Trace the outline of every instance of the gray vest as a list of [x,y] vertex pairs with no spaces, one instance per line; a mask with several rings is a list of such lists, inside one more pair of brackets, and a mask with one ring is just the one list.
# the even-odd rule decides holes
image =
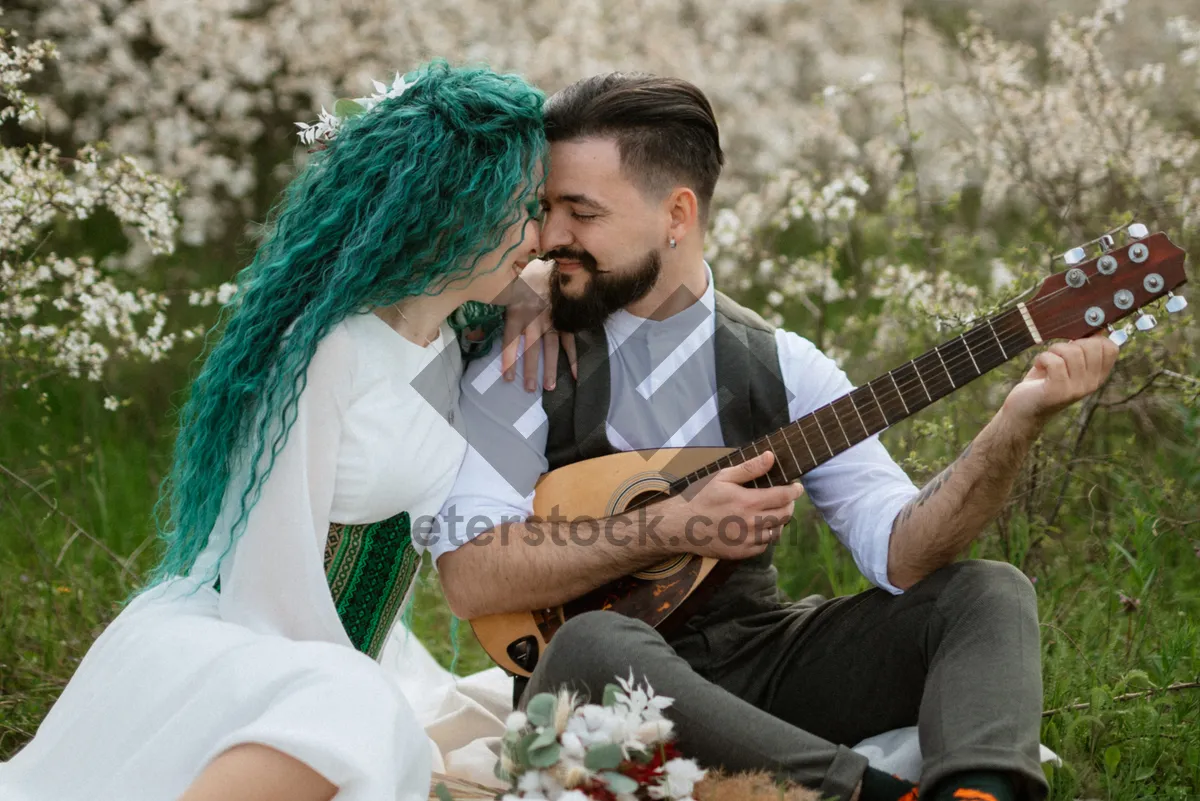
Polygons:
[[[714,351],[719,423],[726,447],[741,447],[789,423],[788,394],[781,375],[773,327],[752,311],[716,291]],[[551,469],[616,452],[607,439],[606,424],[610,400],[610,377],[607,340],[603,326],[576,335],[579,381],[574,380],[565,354],[560,354],[555,389],[543,393],[543,406],[548,418],[547,458]],[[742,616],[778,604],[777,573],[772,564],[774,549],[773,545],[760,555],[744,561],[690,622],[688,628]]]

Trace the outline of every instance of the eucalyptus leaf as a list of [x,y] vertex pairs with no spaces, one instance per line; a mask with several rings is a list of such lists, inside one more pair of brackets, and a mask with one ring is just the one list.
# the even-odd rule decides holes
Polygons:
[[554,729],[547,727],[534,739],[530,746],[530,750],[541,748],[553,743],[557,742],[557,735]]
[[600,777],[612,792],[617,793],[634,793],[638,788],[637,782],[632,778],[616,772],[607,771],[600,773]]
[[602,705],[606,707],[610,707],[614,705],[616,701],[616,695],[621,693],[621,688],[615,684],[609,683],[604,687]]
[[535,768],[542,769],[551,767],[558,762],[561,750],[561,748],[557,742],[553,742],[543,746],[531,747],[528,753],[530,765]]
[[548,726],[553,722],[556,708],[556,699],[554,695],[549,693],[539,693],[530,700],[526,709],[526,715],[530,723],[536,726]]
[[513,756],[513,760],[524,769],[528,770],[531,766],[530,757],[531,745],[538,735],[532,732],[523,737],[514,751]]
[[621,747],[615,744],[602,744],[593,746],[587,750],[584,761],[585,767],[593,771],[613,770],[620,765],[624,757]]
[[444,783],[439,782],[435,788],[435,794],[439,801],[454,801],[452,794],[450,792]]
[[347,98],[341,98],[335,101],[333,108],[333,115],[341,119],[346,119],[365,112],[366,108],[357,102]]

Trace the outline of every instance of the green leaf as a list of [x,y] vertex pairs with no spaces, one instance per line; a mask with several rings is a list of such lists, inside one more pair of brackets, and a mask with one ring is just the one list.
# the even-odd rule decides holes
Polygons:
[[602,699],[602,706],[609,707],[615,705],[616,695],[622,692],[619,686],[615,684],[610,683],[605,686]]
[[584,762],[585,767],[593,771],[611,770],[617,768],[623,760],[623,753],[621,747],[615,744],[601,744],[593,746],[587,750]]
[[638,789],[638,785],[635,780],[622,774],[609,771],[599,773],[599,776],[613,793],[627,793],[632,794]]
[[435,788],[435,794],[440,801],[454,801],[453,796],[445,785],[444,783],[439,782]]
[[530,746],[530,750],[541,748],[553,743],[557,742],[557,735],[554,729],[547,727],[534,739]]
[[498,779],[505,782],[511,782],[512,777],[502,768],[502,760],[497,759],[493,771],[494,776]]
[[550,744],[542,746],[534,746],[529,748],[529,761],[531,766],[539,769],[548,768],[554,765],[559,759],[561,748],[557,742],[551,742]]
[[1121,759],[1121,751],[1118,746],[1112,745],[1107,748],[1104,753],[1104,763],[1108,774],[1114,774]]
[[333,115],[341,119],[346,119],[365,112],[366,108],[355,101],[347,98],[342,98],[335,101],[333,108]]
[[526,714],[529,722],[536,726],[547,726],[551,724],[555,716],[556,699],[554,695],[549,693],[539,693],[532,698],[526,707]]
[[528,770],[531,766],[530,757],[530,752],[533,741],[537,738],[537,734],[532,732],[522,737],[516,748],[512,756],[513,760],[524,769]]

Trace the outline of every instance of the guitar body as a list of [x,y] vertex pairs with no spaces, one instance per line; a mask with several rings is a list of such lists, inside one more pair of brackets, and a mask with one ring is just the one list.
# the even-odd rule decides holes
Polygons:
[[[571,464],[545,474],[535,487],[534,516],[548,522],[571,521],[567,544],[545,543],[545,547],[585,548],[606,538],[623,536],[600,528],[600,520],[615,517],[636,520],[645,513],[637,511],[638,506],[663,496],[670,482],[726,455],[734,448],[668,448],[618,453]],[[565,605],[549,609],[485,616],[470,621],[478,640],[495,662],[512,674],[528,676],[552,636],[568,619],[587,611],[610,610],[641,619],[654,627],[664,627],[672,613],[684,606],[708,579],[714,583],[727,571],[717,570],[720,560],[684,554],[602,586]],[[665,540],[666,532],[656,532],[652,535]]]

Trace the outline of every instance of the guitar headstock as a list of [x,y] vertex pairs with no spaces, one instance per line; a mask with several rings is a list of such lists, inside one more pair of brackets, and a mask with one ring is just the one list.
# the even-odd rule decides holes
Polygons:
[[1105,328],[1110,331],[1110,338],[1120,346],[1127,338],[1126,330],[1113,328],[1115,323],[1133,314],[1138,314],[1137,329],[1145,331],[1156,326],[1155,318],[1142,311],[1144,306],[1167,296],[1166,310],[1172,314],[1186,307],[1188,301],[1172,292],[1186,281],[1184,266],[1186,253],[1171,242],[1163,232],[1150,235],[1145,225],[1134,223],[1124,230],[1124,242],[1119,246],[1111,232],[1086,245],[1074,248],[1061,257],[1069,268],[1045,279],[1038,293],[1024,305],[1043,339],[1078,339]]

